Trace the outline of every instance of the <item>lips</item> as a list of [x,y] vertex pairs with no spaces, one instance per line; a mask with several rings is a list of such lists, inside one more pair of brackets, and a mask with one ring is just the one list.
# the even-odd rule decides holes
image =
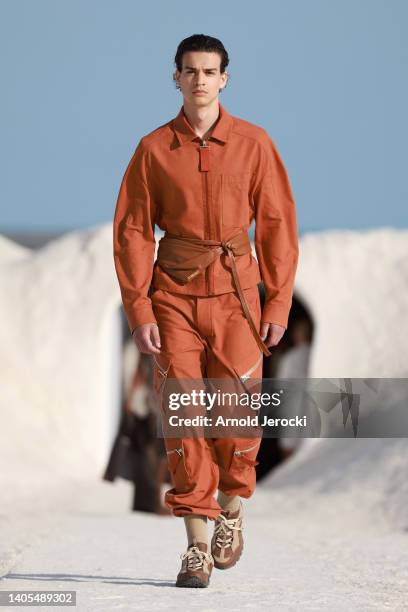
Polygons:
[[207,93],[206,91],[202,90],[195,90],[197,91],[193,91],[193,93]]

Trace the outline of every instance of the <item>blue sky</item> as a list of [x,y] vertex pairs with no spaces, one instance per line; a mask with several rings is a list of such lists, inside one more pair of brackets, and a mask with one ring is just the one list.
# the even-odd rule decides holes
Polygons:
[[220,37],[230,54],[230,83],[219,99],[230,113],[265,127],[277,145],[288,170],[296,200],[300,232],[332,228],[407,227],[408,184],[405,180],[408,136],[406,113],[408,107],[407,66],[407,29],[408,3],[401,0],[287,0],[244,3],[235,1],[195,3],[143,2],[129,0],[17,0],[0,4],[0,54],[2,81],[1,112],[1,208],[0,231],[56,231],[83,228],[112,220],[122,175],[140,137],[176,115],[183,101],[173,84],[174,56],[179,41],[195,32]]

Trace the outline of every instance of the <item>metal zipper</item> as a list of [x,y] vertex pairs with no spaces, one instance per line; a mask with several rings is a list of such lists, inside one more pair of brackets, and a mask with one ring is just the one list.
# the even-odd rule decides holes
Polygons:
[[180,457],[183,453],[183,449],[182,447],[180,448],[174,449],[169,451],[165,451],[168,453],[166,454],[170,454],[176,452]]
[[[211,239],[213,238],[211,214],[209,203],[210,199],[208,196],[209,191],[208,170],[206,170],[204,179],[205,181],[205,204],[207,211],[207,220],[208,234],[207,238]],[[209,295],[213,294],[214,290],[214,284],[213,275],[210,269],[212,266],[208,266],[205,271],[206,281],[207,286],[206,290]],[[207,140],[201,138],[200,145],[200,149],[208,149],[209,147]]]
[[253,446],[249,448],[236,451],[234,451],[234,455],[239,456],[244,453],[249,451],[252,450],[258,446],[258,443]]
[[257,362],[245,373],[241,376],[240,377],[243,381],[247,380],[255,369],[256,369],[263,358],[263,354],[261,354],[261,355]]
[[171,362],[169,365],[167,369],[163,368],[158,362],[153,353],[153,359],[156,364],[160,374],[163,376],[165,376],[167,375],[171,365]]
[[171,365],[171,361],[169,364],[167,368],[168,369],[163,368],[159,363],[153,353],[153,359],[157,367],[159,375],[162,377],[160,384],[158,388],[158,394],[161,395],[164,389],[167,380],[168,374]]

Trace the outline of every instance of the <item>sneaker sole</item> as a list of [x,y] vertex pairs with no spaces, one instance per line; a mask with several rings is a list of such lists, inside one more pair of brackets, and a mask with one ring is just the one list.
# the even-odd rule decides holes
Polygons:
[[198,588],[205,588],[207,587],[209,583],[206,584],[197,577],[193,576],[183,581],[177,581],[175,586],[177,587]]
[[239,554],[233,561],[226,564],[219,565],[215,558],[214,559],[214,567],[218,569],[223,570],[229,569],[234,566],[235,566],[241,557],[243,550],[243,545],[239,553]]

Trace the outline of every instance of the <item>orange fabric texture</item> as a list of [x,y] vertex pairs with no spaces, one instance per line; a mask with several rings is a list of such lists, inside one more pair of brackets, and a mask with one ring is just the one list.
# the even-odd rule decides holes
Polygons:
[[235,291],[230,262],[224,253],[186,285],[179,284],[154,262],[155,244],[154,229],[156,224],[161,230],[177,235],[202,239],[227,240],[240,229],[247,231],[255,219],[255,248],[257,259],[250,253],[237,257],[236,264],[242,289],[250,288],[263,281],[267,293],[261,321],[287,326],[298,259],[298,243],[295,204],[287,173],[276,146],[263,128],[232,115],[219,103],[219,117],[208,139],[202,142],[189,123],[182,107],[175,118],[141,138],[123,176],[115,210],[113,229],[114,259],[124,307],[131,332],[144,323],[157,323],[149,293],[150,286],[174,293],[195,296],[214,296]]
[[[243,313],[237,293],[229,292],[216,296],[191,296],[155,289],[151,297],[153,311],[159,326],[162,345],[160,354],[154,354],[154,385],[159,396],[162,419],[168,419],[168,414],[176,414],[169,409],[169,395],[175,391],[186,392],[186,381],[193,381],[199,388],[204,377],[214,385],[222,378],[242,380],[242,394],[246,391],[249,379],[255,384],[262,380],[263,355],[254,338]],[[219,489],[229,496],[237,495],[249,499],[256,487],[256,458],[262,438],[252,437],[207,438],[201,437],[168,437],[164,438],[173,487],[165,493],[165,503],[176,517],[197,513],[215,519],[222,509],[213,495]],[[249,309],[258,329],[261,321],[261,306],[258,286],[244,290]],[[203,409],[203,414],[211,415]]]

